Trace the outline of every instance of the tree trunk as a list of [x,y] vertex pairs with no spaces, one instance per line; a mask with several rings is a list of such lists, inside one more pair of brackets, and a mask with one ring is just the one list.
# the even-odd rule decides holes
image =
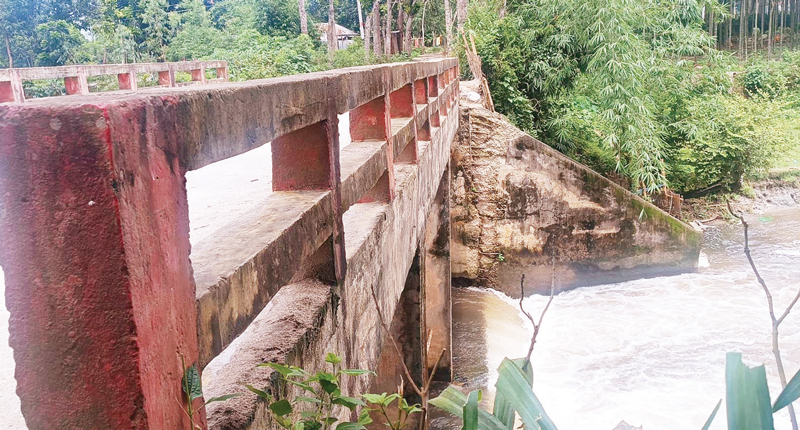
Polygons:
[[300,22],[301,34],[305,34],[308,35],[307,15],[306,6],[305,0],[299,0],[299,6]]
[[428,0],[424,0],[422,13],[421,24],[421,31],[422,43],[423,51],[424,53],[425,45],[425,21],[426,7],[428,3]]
[[372,38],[373,46],[373,50],[375,57],[380,57],[382,52],[381,45],[381,34],[380,11],[380,0],[374,0],[372,11],[372,21],[373,19],[372,28],[373,34]]
[[392,16],[392,0],[387,0],[387,12],[384,31],[385,38],[384,41],[384,51],[386,58],[390,57],[392,53],[391,50],[392,45],[391,40]]
[[[404,0],[398,0],[397,7],[398,7],[397,20],[397,28],[401,36],[404,29],[404,25],[406,17],[406,14],[404,6]],[[403,52],[406,46],[398,46],[396,53]],[[393,44],[398,41],[393,36],[392,40]],[[398,43],[403,43],[402,38]]]
[[362,41],[365,37],[365,32],[364,23],[363,19],[361,2],[360,0],[356,0],[357,9],[358,13],[359,25],[359,30]]
[[502,0],[502,2],[499,11],[499,18],[502,19],[504,18],[506,14],[507,4],[507,0]]
[[746,50],[745,46],[746,34],[745,30],[746,26],[745,24],[746,10],[746,0],[742,0],[740,4],[739,19],[739,34],[738,47],[741,59],[746,59]]
[[[411,35],[412,27],[414,19],[413,15],[408,15],[406,19],[405,26],[405,30],[403,39],[403,43],[406,53],[410,55],[412,51],[413,47],[411,41]],[[411,4],[411,10],[413,10],[413,7],[417,0],[413,0]]]
[[364,48],[365,60],[369,61],[369,55],[371,48],[372,25],[373,19],[371,13],[367,15],[365,23],[364,36],[363,40],[364,42]]
[[4,33],[4,36],[6,49],[8,60],[9,65],[8,63],[9,68],[14,68],[13,59],[12,53],[10,45],[10,39],[7,33]]
[[445,49],[445,53],[449,52],[453,39],[452,26],[453,28],[452,13],[449,0],[444,0],[445,16],[446,34]]
[[334,64],[335,52],[337,48],[338,40],[338,35],[336,31],[335,14],[334,7],[334,0],[329,0],[328,11],[328,24],[327,39],[329,63],[332,65]]
[[457,26],[459,34],[463,31],[467,18],[468,4],[468,0],[457,0]]
[[768,27],[768,57],[770,58],[772,57],[773,39],[773,27],[775,6],[773,1],[769,1],[769,11],[768,20],[769,18]]

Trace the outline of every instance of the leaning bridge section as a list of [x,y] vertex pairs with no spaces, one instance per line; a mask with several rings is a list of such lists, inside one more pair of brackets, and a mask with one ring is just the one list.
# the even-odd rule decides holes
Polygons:
[[[176,429],[190,426],[181,408],[181,360],[203,367],[206,396],[243,391],[242,383],[269,387],[275,379],[257,364],[266,359],[319,368],[325,352],[337,352],[349,367],[379,369],[379,379],[347,381],[346,390],[363,392],[371,386],[393,386],[399,359],[408,360],[416,378],[445,351],[437,378],[450,377],[448,161],[457,123],[458,63],[453,59],[440,59],[201,87],[148,89],[133,93],[67,97],[0,105],[0,261],[6,274],[6,293],[19,394],[28,428],[55,428]],[[272,153],[272,193],[265,204],[191,247],[185,173],[270,143]],[[207,410],[209,428],[263,428],[270,425],[263,406],[251,394]],[[389,351],[371,292],[404,345],[401,358]],[[351,144],[339,149],[338,115],[349,113]]]

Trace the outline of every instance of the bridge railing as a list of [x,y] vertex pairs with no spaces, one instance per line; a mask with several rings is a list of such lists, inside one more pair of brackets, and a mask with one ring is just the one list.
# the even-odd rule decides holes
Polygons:
[[[23,86],[24,81],[47,79],[64,79],[65,88],[68,95],[82,94],[90,94],[88,78],[107,75],[117,75],[120,90],[138,91],[137,74],[157,74],[159,86],[175,87],[179,85],[202,84],[213,82],[224,82],[228,80],[228,66],[226,61],[184,61],[182,62],[148,63],[93,65],[80,65],[70,66],[0,69],[0,103],[9,102],[23,102],[25,98]],[[181,83],[176,82],[176,72],[187,72],[191,74],[191,82]],[[216,79],[207,79],[205,71],[211,69],[216,71]]]
[[[442,134],[437,131],[456,103],[458,63],[454,58],[348,69],[209,87],[163,88],[122,96],[113,94],[34,100],[0,105],[0,262],[5,270],[12,345],[17,362],[18,391],[29,427],[133,428],[143,419],[160,428],[184,428],[188,423],[180,407],[182,370],[176,356],[203,367],[243,332],[281,287],[290,283],[329,241],[334,280],[342,282],[347,270],[342,218],[345,211],[358,202],[391,201],[395,198],[395,162],[417,164],[420,149]],[[271,141],[273,194],[248,222],[233,223],[191,247],[185,173],[248,151]],[[352,144],[339,150],[338,115],[349,112]]]

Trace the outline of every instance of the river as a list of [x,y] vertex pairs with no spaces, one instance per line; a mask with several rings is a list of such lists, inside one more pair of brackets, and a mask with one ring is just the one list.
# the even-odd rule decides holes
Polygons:
[[[622,420],[645,429],[700,429],[720,398],[724,397],[725,352],[740,351],[749,364],[766,363],[773,400],[780,389],[771,349],[770,324],[765,296],[742,253],[742,226],[724,224],[706,231],[703,250],[708,262],[695,273],[574,289],[557,294],[546,316],[532,359],[535,372],[534,390],[552,419],[562,430],[612,429]],[[504,356],[520,357],[526,354],[532,326],[521,318],[517,302],[497,292],[468,288],[454,291],[454,355],[457,380],[468,387],[493,386],[496,379],[495,369]],[[751,246],[754,259],[774,295],[777,312],[782,312],[800,288],[800,209],[795,208],[748,216],[751,226]],[[800,305],[781,325],[780,342],[788,378],[800,368]],[[548,297],[534,296],[525,299],[522,305],[537,318]],[[777,429],[791,428],[785,410],[775,416]],[[726,429],[724,405],[711,429]]]

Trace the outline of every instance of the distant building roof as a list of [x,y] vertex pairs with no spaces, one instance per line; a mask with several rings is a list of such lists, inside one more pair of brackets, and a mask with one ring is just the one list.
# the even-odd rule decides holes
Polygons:
[[[358,35],[358,34],[347,28],[337,24],[336,23],[335,28],[337,36],[346,36],[353,37]],[[326,35],[328,30],[328,23],[320,23],[316,25],[318,29],[323,35]]]

